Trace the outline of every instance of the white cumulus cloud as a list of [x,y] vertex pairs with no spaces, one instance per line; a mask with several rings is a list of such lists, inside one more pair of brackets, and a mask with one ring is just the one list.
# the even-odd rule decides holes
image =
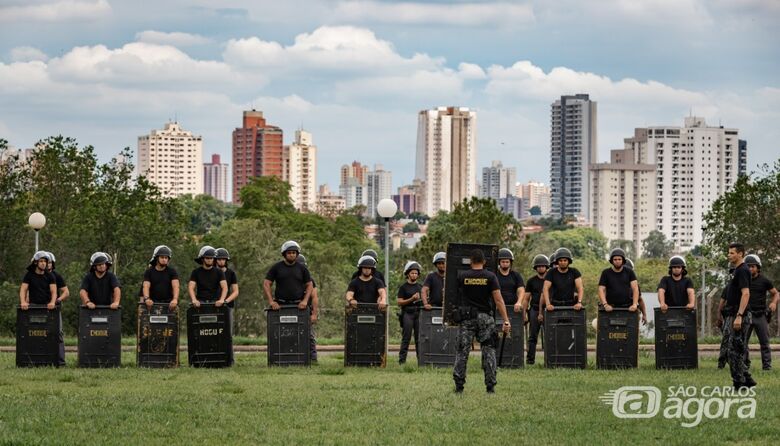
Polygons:
[[112,10],[107,0],[63,0],[54,2],[35,3],[31,2],[18,5],[0,6],[0,22],[36,21],[47,22],[57,22],[75,20],[97,20],[110,14]]
[[24,46],[18,47],[12,49],[10,54],[11,56],[11,61],[16,62],[45,61],[44,62],[48,60],[48,56],[44,52],[37,48],[28,46]]
[[136,40],[140,42],[165,45],[180,46],[189,46],[206,44],[212,42],[211,39],[200,35],[182,32],[164,32],[152,30],[147,30],[136,33]]

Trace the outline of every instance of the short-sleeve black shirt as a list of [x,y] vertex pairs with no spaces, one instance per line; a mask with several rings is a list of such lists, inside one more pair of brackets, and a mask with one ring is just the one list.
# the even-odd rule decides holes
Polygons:
[[444,278],[436,271],[435,271],[428,274],[422,286],[429,288],[428,303],[433,306],[439,307],[443,305],[444,282]]
[[[227,296],[231,295],[231,288],[233,284],[238,284],[237,275],[234,270],[227,267],[225,271],[224,271],[228,288]],[[235,304],[235,300],[227,303],[228,307],[233,308]]]
[[633,294],[631,286],[631,282],[637,280],[635,273],[630,268],[623,268],[619,271],[616,271],[612,268],[603,269],[599,282],[599,286],[605,286],[606,301],[609,305],[619,307],[628,307],[632,305],[633,301]]
[[575,280],[581,277],[581,273],[576,268],[568,268],[566,272],[562,273],[556,268],[552,268],[545,274],[545,281],[551,282],[551,286],[549,292],[550,303],[553,305],[572,306],[578,302],[575,296],[576,291]]
[[531,294],[531,298],[529,306],[533,309],[538,309],[540,302],[544,284],[544,279],[537,276],[539,275],[535,275],[529,279],[526,285],[525,292]]
[[209,269],[202,267],[192,270],[189,280],[196,282],[196,297],[199,301],[212,302],[219,300],[221,296],[221,289],[220,282],[226,279],[224,272],[217,267],[213,267]]
[[[741,297],[741,290],[745,288],[750,288],[751,282],[751,275],[748,266],[744,263],[743,263],[733,271],[733,276],[728,287],[726,301],[726,305],[729,309],[732,315],[736,315],[739,309]],[[749,303],[746,310],[751,308]]]
[[173,280],[178,280],[179,276],[176,270],[169,266],[165,267],[162,271],[158,271],[156,267],[153,266],[144,272],[144,282],[150,282],[149,296],[154,302],[163,303],[169,303],[173,298],[173,288],[171,282]]
[[694,287],[693,281],[688,277],[683,277],[679,280],[674,280],[673,276],[664,276],[658,284],[658,290],[663,289],[665,293],[664,296],[666,305],[672,307],[686,306],[688,303],[688,289],[693,289]]
[[28,284],[28,296],[30,304],[41,305],[48,304],[51,300],[51,296],[50,285],[56,283],[55,277],[50,272],[45,272],[42,274],[38,274],[33,271],[26,271],[22,282]]
[[506,276],[499,271],[496,275],[498,279],[500,287],[500,291],[504,301],[505,305],[513,305],[518,302],[517,293],[518,288],[526,286],[522,277],[517,271],[511,270]]
[[363,280],[359,277],[352,280],[348,286],[348,291],[352,291],[354,293],[353,298],[360,303],[377,303],[379,296],[379,290],[385,287],[384,283],[377,278],[372,276],[370,280],[366,281]]
[[115,288],[120,288],[120,284],[117,278],[112,272],[108,271],[99,279],[94,271],[91,271],[84,276],[81,284],[80,289],[86,291],[90,301],[96,305],[105,306],[110,305],[113,300],[113,293]]
[[[418,283],[411,284],[408,282],[406,282],[399,287],[397,296],[402,299],[408,299],[418,293],[421,295],[422,286]],[[402,307],[406,310],[412,311],[417,310],[422,307],[422,301],[420,297],[420,300],[413,303],[408,304]]]
[[767,292],[774,288],[774,286],[770,280],[763,275],[759,275],[758,277],[752,278],[750,286],[750,310],[757,313],[761,312],[765,312],[767,307]]
[[472,269],[459,272],[458,277],[458,284],[463,297],[463,303],[477,309],[478,312],[491,313],[493,305],[492,291],[500,289],[499,281],[494,273],[483,269],[479,270]]
[[299,302],[304,298],[306,287],[306,283],[311,282],[311,276],[309,271],[303,264],[296,262],[291,265],[283,261],[279,261],[271,267],[266,276],[266,279],[275,283],[274,300],[280,303],[290,304]]
[[[382,272],[378,270],[374,269],[372,276],[380,280],[383,284],[384,285],[386,284],[385,279]],[[351,277],[351,281],[359,277],[361,273],[360,269],[359,269],[355,271]]]

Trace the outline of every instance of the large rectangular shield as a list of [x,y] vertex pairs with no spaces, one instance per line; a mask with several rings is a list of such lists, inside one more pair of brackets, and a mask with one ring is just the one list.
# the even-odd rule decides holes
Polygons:
[[584,307],[577,312],[573,307],[562,307],[556,306],[553,312],[544,311],[544,349],[545,367],[550,368],[558,367],[577,368],[585,368],[587,364],[586,312]]
[[458,272],[470,269],[470,255],[473,250],[478,249],[482,250],[486,260],[485,269],[495,273],[497,269],[498,262],[497,257],[498,249],[498,245],[471,244],[457,243],[448,243],[446,254],[446,269],[444,281],[444,322],[449,325],[457,325],[455,313],[462,305],[458,284]]
[[145,304],[139,304],[138,309],[137,354],[137,365],[141,367],[158,368],[179,367],[179,320],[177,310],[171,311],[168,304],[154,304],[150,311]]
[[520,368],[524,367],[524,354],[525,350],[524,341],[524,324],[523,313],[515,313],[513,304],[505,307],[510,320],[511,328],[511,334],[505,338],[502,332],[503,321],[498,313],[496,313],[496,328],[499,338],[499,342],[497,346],[497,364],[503,368]]
[[452,367],[454,364],[459,328],[446,326],[442,315],[443,307],[433,307],[430,311],[422,310],[419,313],[419,331],[418,342],[416,346],[418,350],[418,366]]
[[669,307],[666,313],[661,312],[660,308],[655,308],[654,312],[655,330],[655,346],[656,368],[673,369],[693,369],[698,368],[698,357],[696,312],[682,307]]
[[293,305],[284,305],[278,311],[266,310],[267,324],[267,348],[268,365],[301,365],[306,366],[310,365],[310,320],[308,308],[302,310]]
[[632,312],[624,308],[615,308],[610,313],[600,307],[598,315],[596,355],[598,368],[603,369],[630,368],[636,368],[638,364],[639,327],[639,311]]
[[97,306],[94,310],[82,305],[79,310],[78,362],[78,366],[88,368],[117,367],[121,366],[121,307],[113,311],[109,306]]
[[230,317],[230,309],[225,305],[218,307],[211,303],[201,303],[200,308],[190,306],[187,310],[188,347],[188,361],[191,367],[228,367],[232,365],[233,351]]
[[16,340],[16,367],[55,366],[59,365],[58,353],[59,349],[58,342],[60,309],[48,310],[46,306],[30,305],[27,311],[17,307]]
[[345,315],[345,347],[344,362],[345,366],[366,366],[385,367],[387,352],[387,309],[380,311],[377,304],[358,304],[356,308],[347,307]]

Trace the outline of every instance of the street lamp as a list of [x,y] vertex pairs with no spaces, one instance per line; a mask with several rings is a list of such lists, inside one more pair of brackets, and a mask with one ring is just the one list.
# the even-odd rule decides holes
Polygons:
[[28,220],[28,224],[31,228],[35,230],[35,252],[39,251],[39,231],[44,227],[46,223],[46,219],[44,215],[39,212],[35,212],[29,216]]
[[391,199],[386,198],[379,201],[377,205],[377,211],[380,217],[384,218],[385,222],[385,274],[386,280],[389,280],[389,221],[396,213],[398,208],[396,203]]

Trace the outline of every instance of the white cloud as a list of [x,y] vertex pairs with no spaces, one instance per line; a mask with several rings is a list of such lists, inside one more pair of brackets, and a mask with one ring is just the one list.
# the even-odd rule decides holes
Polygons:
[[172,46],[135,42],[116,49],[110,49],[102,45],[74,48],[63,56],[49,61],[48,68],[53,77],[66,81],[91,82],[111,82],[135,84],[146,84],[169,83],[172,87],[183,88],[197,84],[216,82],[228,84],[242,80],[242,77],[222,62],[192,59],[187,54]]
[[207,44],[212,42],[211,39],[200,35],[181,32],[163,32],[151,30],[136,33],[136,40],[140,42],[164,45],[181,46],[189,46]]
[[11,49],[11,61],[14,62],[47,61],[49,57],[42,51],[40,49],[28,46],[23,46]]
[[479,65],[463,62],[465,63],[460,63],[458,67],[459,75],[461,78],[471,80],[479,80],[488,78],[485,72]]
[[416,25],[435,25],[480,26],[492,25],[516,27],[533,23],[535,18],[533,8],[530,3],[504,2],[492,2],[448,3],[436,4],[417,2],[385,2],[369,0],[370,1],[343,1],[338,3],[333,15],[344,21],[348,21]]
[[600,101],[641,104],[645,105],[658,103],[671,104],[699,104],[708,102],[707,96],[702,93],[672,87],[652,80],[643,82],[630,78],[614,81],[608,77],[588,72],[580,72],[564,67],[555,67],[548,73],[529,61],[520,61],[508,67],[493,65],[488,70],[489,81],[485,90],[494,97],[516,98],[520,97],[551,101],[561,95],[587,92]]
[[0,22],[38,21],[45,22],[54,22],[76,20],[96,20],[105,17],[111,13],[111,7],[107,0],[63,0],[38,4],[30,4],[6,6],[0,6]]
[[391,43],[377,38],[371,30],[347,26],[330,27],[325,25],[310,33],[299,34],[291,46],[283,46],[277,42],[265,41],[255,37],[243,39],[230,39],[222,56],[230,64],[252,67],[273,67],[286,71],[305,71],[310,69],[357,72],[366,71],[385,71],[389,69],[416,69],[436,67],[443,64],[443,59],[435,59],[423,54],[416,54],[411,57],[406,58],[398,54]]

